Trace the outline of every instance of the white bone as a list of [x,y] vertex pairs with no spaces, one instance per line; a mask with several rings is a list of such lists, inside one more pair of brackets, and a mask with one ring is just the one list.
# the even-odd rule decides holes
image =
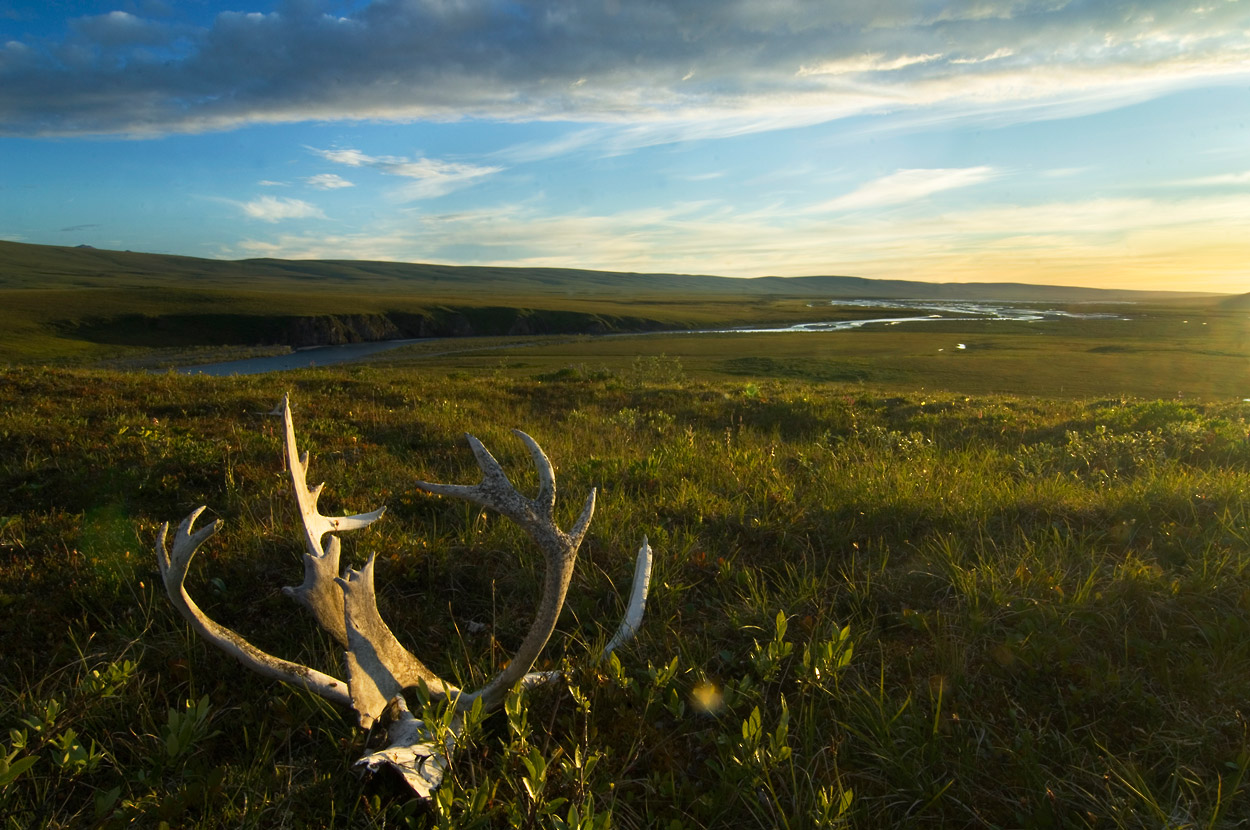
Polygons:
[[644,614],[652,567],[652,552],[645,535],[636,558],[634,579],[632,584],[631,593],[626,612],[613,637],[603,651],[600,659],[606,659],[616,648],[633,639],[639,629]]
[[[593,516],[596,492],[592,488],[572,529],[566,533],[554,521],[556,487],[553,466],[536,441],[521,431],[513,431],[528,448],[539,478],[538,495],[532,499],[519,494],[488,450],[473,436],[466,437],[482,471],[482,481],[472,486],[417,482],[417,486],[430,493],[470,500],[499,512],[520,526],[535,542],[547,560],[542,595],[529,631],[508,665],[478,691],[465,692],[438,677],[401,645],[377,612],[373,555],[361,569],[339,573],[340,545],[336,535],[323,545],[326,534],[367,527],[383,515],[385,508],[354,516],[324,517],[316,508],[323,486],[307,487],[308,453],[298,454],[288,398],[274,410],[284,418],[286,454],[305,536],[304,583],[282,590],[311,609],[319,624],[344,646],[348,682],[262,652],[236,633],[210,620],[188,596],[184,585],[188,563],[200,545],[217,530],[218,523],[190,532],[203,507],[191,513],[175,532],[172,554],[166,549],[167,524],[161,527],[156,547],[159,568],[169,599],[202,637],[257,672],[300,687],[357,711],[361,726],[386,725],[390,746],[362,757],[357,764],[371,770],[387,765],[399,772],[418,796],[426,799],[440,785],[463,727],[463,714],[479,703],[484,712],[497,707],[516,684],[528,688],[558,679],[561,672],[529,672],[553,632],[566,597],[579,548]],[[636,634],[644,612],[653,556],[645,536],[637,556],[631,595],[623,621],[601,655],[601,660]],[[433,699],[449,699],[454,711],[442,739],[408,710],[402,691],[423,684]]]
[[428,799],[441,784],[462,728],[463,721],[458,715],[447,728],[446,738],[441,743],[425,722],[412,715],[401,695],[396,695],[390,703],[391,709],[386,712],[392,719],[387,728],[387,736],[390,743],[386,748],[362,756],[354,765],[374,772],[385,766],[397,771],[418,797]]
[[337,679],[305,666],[287,661],[264,652],[233,631],[218,624],[208,617],[188,595],[184,584],[189,563],[200,545],[217,531],[220,522],[214,522],[192,533],[191,528],[205,508],[199,507],[183,520],[175,532],[172,552],[165,547],[169,523],[163,523],[159,531],[156,546],[158,566],[166,592],[174,605],[200,636],[256,672],[308,690],[339,704],[352,705],[347,685]]
[[331,536],[329,546],[322,547],[325,534],[365,528],[384,515],[385,507],[363,514],[339,517],[327,517],[320,514],[317,503],[325,484],[310,488],[307,483],[309,453],[298,454],[288,394],[275,410],[284,419],[284,449],[291,476],[295,499],[301,516],[306,548],[303,559],[305,575],[301,586],[283,588],[283,592],[308,607],[321,626],[345,648],[348,644],[344,620],[343,593],[334,583],[339,575],[340,546],[337,537]]

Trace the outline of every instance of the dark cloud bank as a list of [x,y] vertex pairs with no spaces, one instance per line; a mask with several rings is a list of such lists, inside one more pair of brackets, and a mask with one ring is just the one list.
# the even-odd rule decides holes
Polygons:
[[534,0],[378,0],[367,5],[293,0],[268,13],[222,12],[205,25],[118,11],[78,19],[56,40],[29,38],[0,44],[0,135],[147,134],[224,129],[244,123],[326,119],[531,118],[620,121],[748,111],[761,102],[791,101],[795,107],[821,107],[838,98],[889,101],[895,89],[956,84],[995,73],[1130,73],[1161,66],[1217,74],[1230,63],[1245,65],[1250,17],[1247,3],[1152,0],[1112,4],[989,0],[951,5],[891,0],[817,0]]

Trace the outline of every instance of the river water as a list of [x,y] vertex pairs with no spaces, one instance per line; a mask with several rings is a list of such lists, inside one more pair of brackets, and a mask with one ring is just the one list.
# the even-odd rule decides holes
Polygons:
[[[674,332],[691,334],[842,331],[877,325],[896,325],[900,323],[955,321],[1010,321],[1039,322],[1062,319],[1124,319],[1119,315],[1107,313],[1085,313],[1006,303],[915,300],[834,300],[829,306],[913,311],[911,315],[797,324],[788,326],[754,327]],[[382,352],[431,339],[426,338],[350,344],[302,349],[290,354],[185,367],[178,369],[179,373],[218,376],[254,374],[354,362]]]
[[1006,321],[1037,322],[1062,319],[1125,319],[1120,315],[1101,312],[1086,313],[1014,304],[962,301],[898,300],[836,300],[830,302],[830,306],[862,308],[901,309],[929,313],[904,316],[822,322],[802,323],[784,327],[740,328],[731,331],[758,333],[762,332],[841,331],[873,325],[896,325],[900,323],[955,321]]
[[202,374],[214,376],[246,375],[330,365],[356,361],[386,351],[415,343],[424,342],[432,338],[412,339],[358,343],[300,349],[290,354],[252,358],[217,363],[183,367],[177,370],[182,374]]

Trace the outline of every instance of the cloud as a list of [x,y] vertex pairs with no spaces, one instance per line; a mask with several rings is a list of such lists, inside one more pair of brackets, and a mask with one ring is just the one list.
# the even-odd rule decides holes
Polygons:
[[[798,77],[807,77],[821,75],[852,75],[873,72],[889,72],[920,64],[929,63],[940,59],[942,55],[938,53],[919,55],[905,55],[886,60],[881,53],[871,54],[828,61],[812,66],[801,66],[796,73]],[[951,61],[955,63],[968,61]]]
[[[505,168],[423,158],[413,160],[397,156],[370,156],[357,149],[344,149],[322,150],[310,148],[315,153],[328,161],[352,167],[371,168],[384,174],[412,180],[399,190],[400,198],[407,200],[416,200],[434,198],[469,186],[481,179],[499,172]],[[339,177],[329,174],[332,178],[342,181]]]
[[956,58],[949,61],[954,65],[983,63],[1009,57],[1015,54],[1014,50],[1006,48],[1000,48],[989,54],[982,57],[968,58]]
[[967,168],[904,169],[866,183],[852,192],[812,207],[808,212],[840,212],[911,203],[943,191],[975,185],[994,178],[996,174],[993,168],[986,166]]
[[0,47],[0,135],[122,134],[135,136],[228,129],[244,124],[343,119],[397,121],[470,118],[570,121],[612,125],[677,127],[639,136],[678,141],[689,135],[732,134],[871,112],[950,107],[987,111],[1038,106],[1073,99],[1105,107],[1184,86],[1245,78],[1250,72],[1250,5],[1196,0],[1127,0],[1119,4],[1008,0],[981,0],[974,4],[935,4],[914,0],[747,3],[718,0],[658,0],[646,3],[574,3],[558,0],[502,5],[493,0],[383,0],[353,5],[323,0],[288,0],[267,13],[223,12],[202,26],[121,11],[76,18],[61,36],[20,32]]
[[1221,174],[1182,180],[1174,183],[1179,186],[1245,186],[1250,185],[1250,170],[1245,172]]
[[262,196],[245,203],[237,203],[246,215],[253,218],[272,223],[290,219],[313,218],[326,218],[321,209],[303,200],[281,197]]
[[411,238],[397,233],[376,233],[302,234],[282,233],[275,238],[269,239],[248,238],[241,241],[235,246],[224,248],[221,252],[222,257],[268,257],[286,259],[348,259],[378,261],[410,261],[414,255],[415,247]]
[[102,48],[121,48],[139,46],[166,45],[189,30],[185,27],[173,27],[134,15],[125,11],[116,10],[102,15],[80,17],[70,21],[70,28],[85,41]]
[[332,173],[325,173],[307,177],[304,181],[309,185],[315,188],[325,190],[330,190],[354,187],[354,183]]
[[1181,274],[1186,289],[1245,292],[1245,262],[1250,260],[1250,238],[1245,237],[1242,217],[1250,215],[1250,194],[1173,200],[1134,198],[1069,200],[1023,205],[1000,203],[905,217],[851,214],[833,224],[815,215],[802,220],[770,208],[735,210],[716,202],[601,213],[547,214],[538,203],[511,204],[454,213],[418,215],[366,232],[337,234],[285,233],[271,239],[249,238],[223,254],[293,258],[353,258],[511,266],[591,268],[642,273],[698,273],[734,276],[848,274],[873,277],[946,282],[1016,281],[1065,285],[1088,284],[1088,274],[1095,270],[1109,287],[1174,289]]

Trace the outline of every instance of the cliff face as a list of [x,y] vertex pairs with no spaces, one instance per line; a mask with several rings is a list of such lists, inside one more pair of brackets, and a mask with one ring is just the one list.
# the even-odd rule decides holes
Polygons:
[[404,336],[396,324],[384,315],[323,315],[323,316],[295,318],[287,326],[281,337],[282,343],[298,348],[310,346],[331,345],[399,339]]
[[576,333],[602,334],[619,328],[644,329],[657,327],[653,321],[627,320],[609,322],[594,314],[550,313],[511,309],[441,309],[428,315],[399,312],[385,314],[323,315],[288,319],[284,327],[269,337],[272,342],[297,348],[399,339],[441,337],[462,337],[478,335],[510,335],[515,336]]
[[277,342],[297,348],[316,346],[415,338],[471,336],[479,333],[471,321],[463,314],[451,313],[434,318],[423,315],[405,314],[386,315],[382,314],[324,315],[292,319],[278,335]]
[[607,317],[588,313],[507,308],[456,308],[440,307],[427,312],[399,312],[348,314],[321,314],[298,317],[215,313],[158,315],[128,314],[107,318],[96,318],[64,326],[64,331],[87,341],[124,345],[163,346],[234,345],[283,345],[297,348],[402,339],[488,335],[597,334],[615,331],[642,331],[663,328],[657,321],[631,317]]

